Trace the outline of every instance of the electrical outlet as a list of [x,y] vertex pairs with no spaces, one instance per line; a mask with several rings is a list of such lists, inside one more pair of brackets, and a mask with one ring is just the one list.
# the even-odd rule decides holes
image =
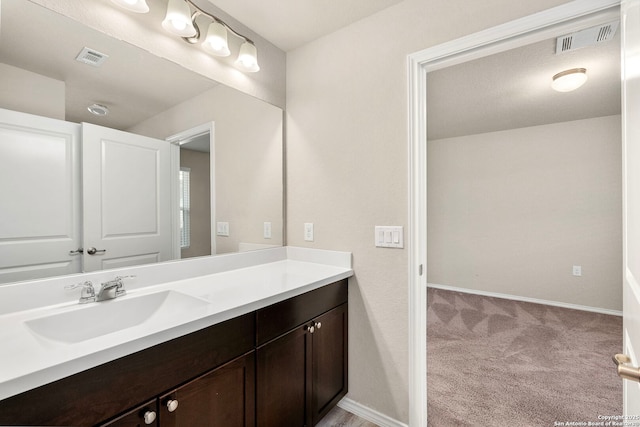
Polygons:
[[264,222],[264,224],[263,235],[265,239],[271,239],[272,237],[272,226],[271,222]]
[[305,223],[304,226],[304,240],[307,241],[314,241],[314,227],[313,223]]
[[582,276],[582,270],[581,266],[578,266],[574,265],[573,268],[573,276]]

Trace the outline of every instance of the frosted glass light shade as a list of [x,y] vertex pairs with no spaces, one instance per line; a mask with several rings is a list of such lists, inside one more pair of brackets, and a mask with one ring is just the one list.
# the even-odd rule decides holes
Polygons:
[[561,72],[552,77],[553,79],[551,87],[555,90],[559,92],[567,92],[575,90],[582,86],[587,80],[586,68],[576,68]]
[[149,12],[149,7],[146,2],[146,0],[111,0],[112,2],[121,7],[132,12],[139,13],[145,13]]
[[250,72],[256,72],[260,70],[257,60],[257,50],[255,45],[246,41],[241,45],[239,54],[237,59],[235,63],[237,67],[245,71]]
[[208,52],[214,55],[226,57],[230,55],[227,38],[227,30],[220,22],[214,22],[209,25],[208,32],[202,47]]
[[167,31],[181,37],[194,37],[197,33],[191,19],[191,11],[188,4],[183,0],[169,0],[166,16],[162,24],[163,28]]

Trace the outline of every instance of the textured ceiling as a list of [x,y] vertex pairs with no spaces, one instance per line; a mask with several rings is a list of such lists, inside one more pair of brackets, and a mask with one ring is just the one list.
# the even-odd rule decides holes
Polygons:
[[246,25],[284,51],[288,51],[339,29],[388,7],[401,2],[401,0],[255,0],[207,0]]
[[[502,130],[616,114],[620,114],[620,57],[619,34],[614,40],[560,55],[555,55],[555,39],[508,51],[429,73],[428,78],[428,138],[434,139]],[[6,1],[2,4],[0,48],[1,61],[67,82],[68,121],[93,121],[85,107],[95,101],[118,107],[106,120],[101,119],[100,124],[116,128],[125,128],[213,86],[213,82],[185,70],[181,67],[125,44],[114,45],[114,41],[71,20],[27,1]],[[268,1],[257,4],[255,12],[257,23],[249,22],[243,12],[237,17],[267,38],[274,37],[268,28],[275,25],[282,34],[282,47],[296,46],[328,31],[332,25],[339,27],[397,2],[397,0],[356,1],[342,8],[333,0],[324,1],[321,13],[313,8],[318,4],[301,0],[296,8],[279,13],[280,7],[273,4],[288,4],[289,0]],[[550,89],[551,76],[562,70],[576,67],[587,67],[589,79],[583,87],[572,93],[557,93]],[[85,45],[111,56],[100,70],[71,60]],[[215,0],[216,5],[227,8],[232,15],[248,3],[228,0]],[[343,19],[323,24],[319,22],[340,14]],[[304,22],[311,18],[318,22],[304,30]],[[273,11],[267,10],[266,4],[273,6]]]
[[[427,85],[428,140],[474,134],[620,114],[620,40],[618,31],[614,40],[557,55],[555,51],[555,38],[453,66],[429,73]],[[579,67],[587,68],[588,80],[584,86],[573,92],[559,93],[551,89],[552,76],[561,71]]]
[[[131,45],[117,40],[43,7],[27,1],[3,1],[1,5],[0,62],[66,82],[66,120],[74,122],[88,122],[119,129],[125,129],[215,86],[217,83],[169,61],[158,57]],[[75,57],[86,46],[110,56],[100,68],[74,61]],[[86,107],[94,102],[109,106],[112,112],[109,116],[97,118],[86,111]]]

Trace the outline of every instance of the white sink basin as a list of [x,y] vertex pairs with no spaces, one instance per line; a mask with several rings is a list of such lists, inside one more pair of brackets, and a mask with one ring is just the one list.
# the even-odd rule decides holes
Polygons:
[[96,302],[64,312],[26,321],[25,325],[33,332],[45,338],[66,343],[76,343],[156,320],[166,319],[185,311],[208,305],[204,300],[175,291],[169,290],[130,298],[126,297],[100,302]]

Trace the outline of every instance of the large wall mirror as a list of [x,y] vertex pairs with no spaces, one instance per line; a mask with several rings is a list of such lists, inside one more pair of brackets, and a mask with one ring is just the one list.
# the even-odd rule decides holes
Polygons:
[[[171,260],[279,246],[283,245],[283,113],[280,108],[218,83],[132,45],[89,28],[74,20],[26,0],[5,0],[0,2],[0,225],[0,283]],[[152,247],[124,256],[115,256],[117,245],[131,249],[143,241],[136,236],[156,236],[160,221],[169,226],[169,249],[160,254]],[[107,106],[108,115],[93,115],[88,108],[93,105],[99,114]],[[143,174],[146,169],[154,171],[153,179]],[[94,152],[98,163],[88,161]],[[42,252],[48,252],[46,261],[40,259]],[[88,240],[95,231],[96,240]]]

